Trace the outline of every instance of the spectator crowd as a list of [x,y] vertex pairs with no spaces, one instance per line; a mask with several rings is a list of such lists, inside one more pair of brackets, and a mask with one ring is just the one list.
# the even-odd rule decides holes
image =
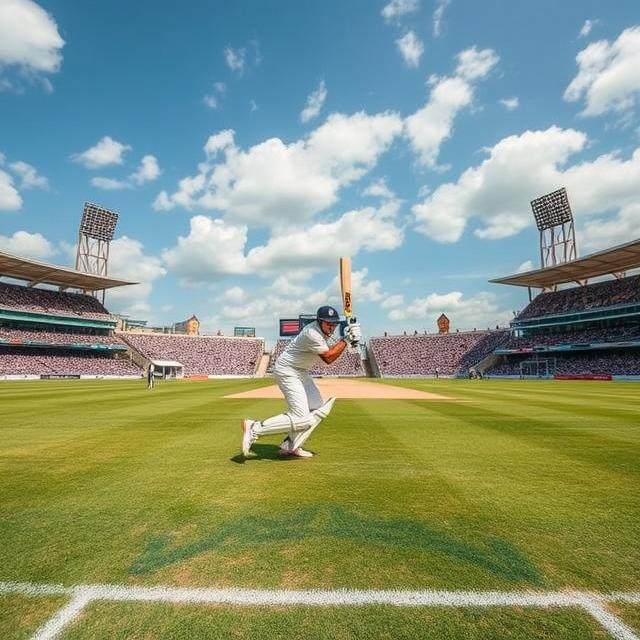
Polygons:
[[615,327],[596,327],[589,329],[561,331],[557,329],[551,332],[537,333],[519,337],[512,337],[500,348],[515,349],[533,348],[537,346],[548,346],[574,344],[589,344],[636,340],[640,341],[640,327],[635,325]]
[[256,338],[239,338],[208,336],[194,336],[171,334],[122,333],[121,335],[127,343],[146,358],[150,359],[179,361],[183,366],[184,376],[197,375],[229,375],[254,376],[264,350],[264,340]]
[[541,293],[517,316],[518,320],[551,315],[556,315],[608,307],[616,305],[640,304],[640,275],[614,280],[609,280],[584,286],[579,286],[553,292]]
[[[601,350],[572,354],[555,354],[551,357],[545,358],[549,363],[548,374],[579,375],[640,375],[640,349],[626,349],[624,350]],[[494,367],[487,373],[492,376],[519,376],[522,371],[521,363],[531,360],[531,356],[514,356]],[[547,372],[547,366],[542,366],[539,371],[543,374]],[[528,371],[535,371],[535,367],[529,367]]]
[[0,375],[87,375],[140,376],[143,371],[127,359],[119,359],[106,355],[83,351],[59,349],[52,350],[48,349],[5,347],[0,349]]
[[4,341],[11,342],[31,342],[44,343],[55,345],[83,344],[88,345],[98,344],[103,345],[116,345],[120,347],[127,347],[116,335],[99,335],[64,331],[38,330],[17,329],[0,326],[0,342]]
[[490,354],[509,337],[508,330],[496,330],[494,331],[481,331],[459,332],[448,334],[430,334],[422,335],[377,337],[369,340],[369,352],[382,376],[399,376],[442,375],[446,376],[465,375],[470,367],[474,366]]
[[56,291],[10,284],[6,283],[0,283],[0,308],[4,308],[41,314],[71,316],[78,316],[87,319],[110,320],[109,313],[97,299],[88,295]]

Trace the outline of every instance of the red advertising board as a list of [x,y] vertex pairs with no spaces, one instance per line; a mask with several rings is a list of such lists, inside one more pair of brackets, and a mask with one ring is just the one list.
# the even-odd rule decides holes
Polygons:
[[603,375],[573,374],[555,374],[553,379],[560,380],[589,380],[608,381],[612,381],[612,375]]

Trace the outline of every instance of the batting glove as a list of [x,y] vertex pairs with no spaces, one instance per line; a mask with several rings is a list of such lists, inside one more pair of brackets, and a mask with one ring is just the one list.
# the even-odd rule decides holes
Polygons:
[[362,334],[361,328],[359,323],[355,323],[347,326],[345,333],[345,337],[348,343],[352,346],[357,346],[361,340]]

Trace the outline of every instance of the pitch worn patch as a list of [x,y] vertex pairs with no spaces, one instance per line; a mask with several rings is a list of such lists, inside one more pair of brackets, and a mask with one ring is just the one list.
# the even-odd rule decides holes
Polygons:
[[544,584],[543,577],[529,560],[508,541],[492,537],[479,544],[471,544],[456,538],[444,531],[437,530],[415,520],[377,518],[356,513],[336,505],[312,505],[282,514],[277,517],[246,516],[223,523],[200,539],[176,545],[169,534],[153,538],[130,568],[131,575],[148,574],[173,564],[190,560],[198,555],[230,549],[254,548],[264,544],[322,538],[356,541],[386,547],[391,545],[445,555],[475,566],[511,582],[540,586]]
[[[411,399],[434,400],[456,400],[452,397],[403,387],[343,378],[338,379],[326,378],[321,378],[314,380],[324,398],[333,397],[348,399]],[[243,398],[284,398],[277,385],[270,386],[225,396],[223,397],[236,399]]]

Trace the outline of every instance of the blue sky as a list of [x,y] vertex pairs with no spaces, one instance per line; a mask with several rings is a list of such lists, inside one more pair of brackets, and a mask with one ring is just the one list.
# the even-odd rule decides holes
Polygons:
[[454,329],[504,325],[527,301],[526,290],[488,284],[487,279],[538,266],[538,237],[528,202],[538,196],[566,185],[576,221],[580,254],[637,238],[640,225],[640,12],[636,0],[557,2],[443,0],[219,2],[0,0],[0,249],[59,264],[73,265],[78,224],[85,200],[120,212],[110,269],[112,274],[137,280],[141,285],[107,293],[107,308],[158,324],[171,324],[196,313],[205,331],[232,333],[233,326],[253,326],[271,342],[276,336],[277,318],[312,312],[327,301],[338,306],[337,265],[339,255],[351,255],[354,267],[354,307],[368,337],[390,331],[436,330],[435,318],[446,312]]

